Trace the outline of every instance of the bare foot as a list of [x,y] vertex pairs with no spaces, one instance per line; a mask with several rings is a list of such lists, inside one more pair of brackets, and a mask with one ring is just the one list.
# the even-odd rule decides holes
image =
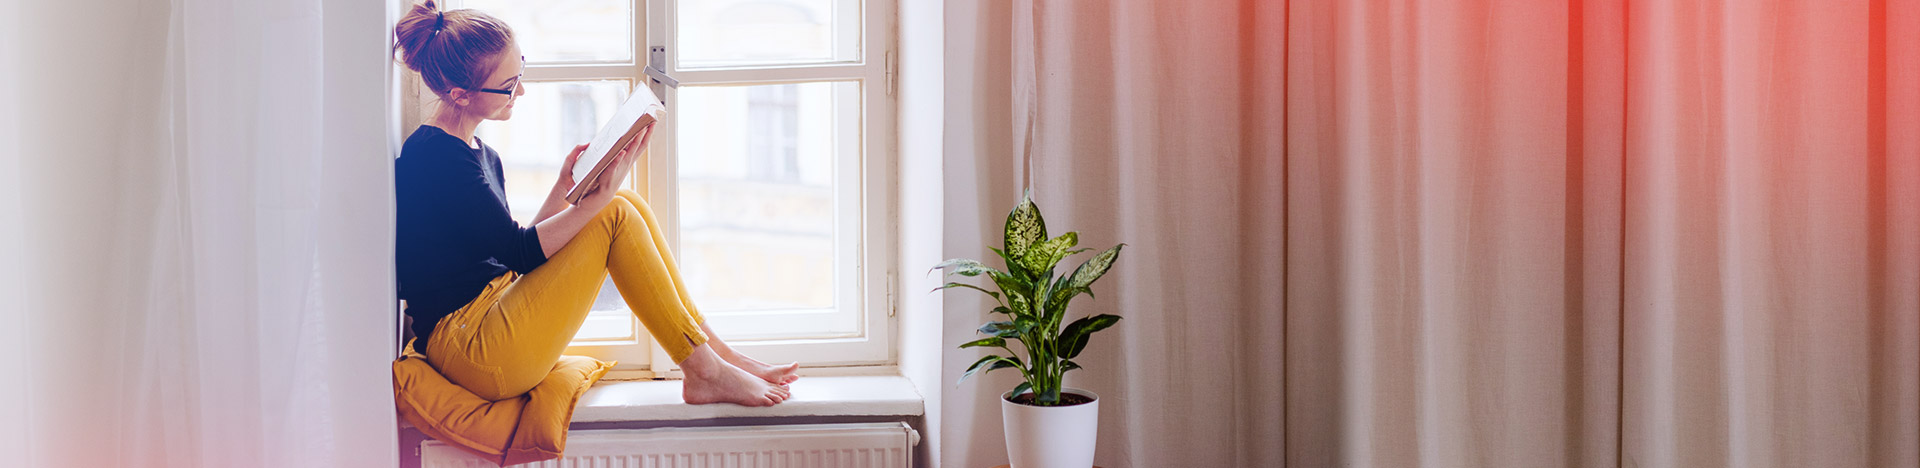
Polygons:
[[800,377],[794,374],[797,369],[797,363],[789,363],[782,365],[771,365],[737,353],[729,353],[723,357],[728,362],[741,369],[770,383],[781,385],[788,385]]
[[715,353],[727,362],[767,382],[784,386],[796,381],[799,377],[794,373],[797,369],[797,363],[789,363],[781,365],[771,365],[741,354],[723,341],[719,339],[719,335],[706,323],[700,323],[702,330],[712,339],[707,343]]
[[765,381],[723,360],[708,347],[703,344],[687,359],[680,364],[686,375],[683,384],[683,399],[690,404],[733,403],[745,406],[769,406],[780,403],[790,396],[788,389]]

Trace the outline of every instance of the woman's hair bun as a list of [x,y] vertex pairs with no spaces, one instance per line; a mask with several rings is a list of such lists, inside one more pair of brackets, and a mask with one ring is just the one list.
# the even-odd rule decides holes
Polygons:
[[395,25],[393,49],[401,62],[420,74],[429,88],[442,97],[453,88],[477,89],[501,58],[501,54],[512,42],[512,31],[503,21],[479,11],[469,9],[442,11],[436,0],[425,0],[414,5]]

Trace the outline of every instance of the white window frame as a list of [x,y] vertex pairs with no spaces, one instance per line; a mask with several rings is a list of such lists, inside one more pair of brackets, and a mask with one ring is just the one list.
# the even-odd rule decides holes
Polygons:
[[[673,103],[678,101],[678,90],[651,82],[645,74],[651,46],[666,46],[665,71],[683,86],[726,84],[771,84],[834,81],[857,81],[861,90],[861,161],[858,180],[861,215],[858,225],[862,239],[857,250],[858,305],[863,317],[860,336],[823,339],[729,340],[731,347],[769,362],[799,361],[805,368],[885,367],[896,363],[893,276],[896,243],[895,172],[897,167],[895,118],[896,34],[895,0],[862,0],[860,59],[850,62],[789,64],[720,68],[681,69],[677,63],[673,11],[677,0],[627,0],[634,17],[632,54],[627,62],[584,62],[528,63],[521,81],[530,83],[611,80],[652,83],[656,93],[668,102],[668,113],[649,146],[648,156],[635,169],[627,186],[646,197],[652,205],[670,245],[678,252],[679,236]],[[619,362],[608,378],[680,378],[679,369],[635,319],[633,339],[568,346],[566,353]],[[419,83],[418,75],[409,73],[406,96],[414,113],[402,118],[409,127],[422,123],[432,110],[434,95]],[[823,373],[861,373],[857,368]],[[446,8],[464,8],[459,0]]]
[[[647,11],[657,11],[643,29],[649,46],[638,49],[638,60],[645,62],[651,46],[665,46],[664,71],[684,87],[707,85],[771,84],[835,81],[852,81],[860,84],[862,128],[857,200],[863,215],[857,224],[862,240],[857,250],[858,304],[864,319],[860,336],[845,338],[727,342],[734,348],[767,361],[799,361],[805,366],[842,366],[891,365],[894,361],[894,292],[891,288],[895,255],[894,177],[897,163],[894,95],[896,31],[893,0],[862,0],[860,34],[862,38],[858,61],[682,69],[678,59],[676,0],[647,0]],[[668,115],[645,165],[649,200],[673,200],[678,189],[673,109],[680,89],[655,85],[655,89],[668,103]],[[679,204],[658,203],[653,206],[670,245],[679,246]],[[665,364],[654,368],[676,377],[679,370],[658,346],[652,361]]]

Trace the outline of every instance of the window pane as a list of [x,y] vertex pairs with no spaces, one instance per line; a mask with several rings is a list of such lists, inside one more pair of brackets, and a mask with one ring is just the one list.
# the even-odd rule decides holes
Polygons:
[[859,60],[861,35],[860,0],[704,0],[678,2],[678,58],[681,68],[694,68],[765,64],[847,62]]
[[676,121],[681,266],[690,293],[709,315],[738,311],[789,309],[830,309],[841,305],[842,291],[853,286],[852,246],[857,245],[859,232],[844,227],[858,219],[857,205],[846,203],[857,197],[857,180],[846,180],[844,169],[858,164],[859,83],[821,82],[783,85],[682,87]]
[[478,9],[503,20],[513,29],[514,35],[530,63],[603,61],[624,62],[631,59],[634,40],[632,24],[635,16],[629,0],[561,0],[531,1],[493,0],[465,0],[461,7]]
[[[552,188],[567,152],[575,145],[587,142],[627,95],[632,85],[625,81],[588,81],[584,82],[531,82],[523,84],[528,91],[515,100],[512,118],[506,121],[485,121],[475,131],[480,139],[500,154],[509,207],[515,220],[524,225],[531,222]],[[576,342],[633,339],[633,319],[609,278],[603,285],[586,323],[576,337]]]

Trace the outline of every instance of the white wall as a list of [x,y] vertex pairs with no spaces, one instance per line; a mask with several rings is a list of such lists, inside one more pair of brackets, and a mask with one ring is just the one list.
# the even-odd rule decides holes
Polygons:
[[944,372],[941,365],[943,322],[941,297],[928,291],[941,284],[939,274],[928,274],[928,268],[942,260],[943,194],[942,180],[944,103],[943,5],[935,0],[905,0],[900,3],[898,113],[900,172],[898,186],[900,241],[896,283],[900,332],[896,335],[901,351],[899,355],[901,372],[916,385],[926,402],[921,453],[922,468],[940,467],[938,457],[926,457],[942,451],[941,404]]
[[[17,259],[22,255],[22,237],[25,224],[21,186],[19,112],[0,112],[0,258]],[[24,356],[26,351],[25,313],[20,302],[25,296],[22,272],[17,268],[0,268],[0,298],[12,298],[6,302],[0,302],[0,356]],[[13,66],[19,63],[20,4],[16,2],[0,3],[0,64],[8,64],[0,69],[0,109],[17,109],[20,78],[16,75],[25,67]],[[24,421],[27,417],[27,389],[20,385],[0,385],[0,421]],[[0,424],[0,453],[26,454],[28,431],[24,424]],[[27,375],[28,359],[0,358],[0,375]]]

